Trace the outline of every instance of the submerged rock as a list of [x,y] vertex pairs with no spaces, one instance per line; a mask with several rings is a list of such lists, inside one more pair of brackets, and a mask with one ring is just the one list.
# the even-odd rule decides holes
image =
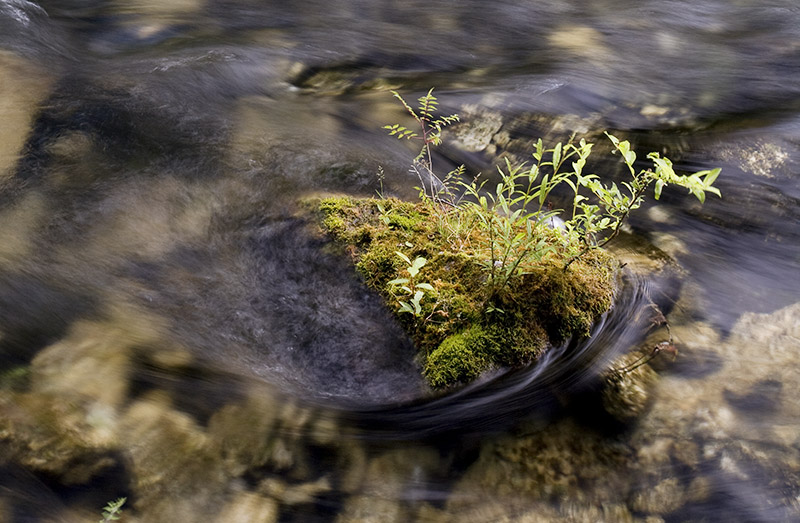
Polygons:
[[616,441],[606,439],[603,435],[576,424],[573,420],[565,419],[544,428],[532,428],[529,433],[502,437],[488,443],[482,448],[480,456],[458,485],[450,499],[448,509],[457,511],[463,505],[470,506],[469,492],[476,489],[492,492],[501,498],[513,499],[523,497],[529,500],[570,499],[578,503],[598,504],[615,499],[630,489],[632,478],[620,473],[609,475],[608,470],[624,470],[630,459],[630,449]]
[[185,520],[192,515],[216,512],[222,501],[227,479],[220,461],[212,451],[208,437],[190,416],[172,409],[169,400],[161,394],[154,393],[131,405],[120,421],[120,440],[129,460],[133,481],[131,487],[136,495],[136,508],[147,521],[168,521]]
[[266,523],[274,523],[279,521],[279,504],[273,499],[257,495],[250,492],[245,491],[239,493],[230,500],[226,505],[214,521],[218,523],[249,523],[253,522]]
[[355,496],[348,499],[341,514],[335,519],[336,523],[400,523],[412,520],[408,509],[400,502],[392,498],[384,498],[369,496]]
[[607,374],[601,394],[603,406],[608,413],[621,422],[629,422],[641,416],[645,411],[651,399],[651,390],[658,376],[646,362],[648,355],[635,352],[620,357],[611,365],[611,369]]
[[631,504],[631,508],[635,511],[650,514],[667,514],[674,511],[682,506],[686,500],[686,490],[680,483],[678,478],[667,478],[653,487],[638,491],[634,495]]
[[483,110],[474,105],[463,106],[459,115],[464,122],[452,128],[448,133],[448,143],[460,149],[470,152],[479,152],[489,149],[488,153],[495,153],[496,146],[490,147],[495,136],[503,124],[503,117],[500,113]]
[[49,74],[34,65],[11,53],[0,50],[0,113],[3,122],[0,128],[0,182],[4,181],[18,161],[40,104],[47,95],[54,80]]
[[15,464],[21,465],[29,470],[57,478],[65,485],[80,485],[86,483],[96,476],[116,466],[118,462],[111,446],[102,444],[91,436],[92,425],[87,423],[85,411],[79,407],[62,401],[56,396],[26,393],[10,394],[0,392],[0,466]]

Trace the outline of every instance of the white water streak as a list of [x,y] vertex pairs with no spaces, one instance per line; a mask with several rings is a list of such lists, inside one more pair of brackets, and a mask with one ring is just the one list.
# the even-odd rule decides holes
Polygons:
[[39,5],[25,0],[0,0],[0,13],[9,16],[21,24],[27,27],[30,23],[31,20],[29,14],[30,12],[37,11],[46,15],[46,11]]

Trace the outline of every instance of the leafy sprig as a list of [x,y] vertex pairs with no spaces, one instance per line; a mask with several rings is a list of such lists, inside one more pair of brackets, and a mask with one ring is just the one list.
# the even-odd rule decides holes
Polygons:
[[435,293],[434,287],[427,283],[417,281],[417,277],[421,269],[426,265],[427,261],[424,257],[416,257],[413,261],[406,255],[400,251],[396,251],[397,256],[401,258],[407,265],[405,271],[409,274],[408,278],[399,278],[389,281],[388,284],[396,297],[399,305],[398,312],[403,313],[409,313],[416,317],[422,316],[422,308],[421,301],[427,293]]
[[116,521],[120,519],[122,512],[121,506],[128,500],[125,496],[113,501],[109,501],[104,508],[102,513],[103,519],[98,523],[108,523],[112,521]]
[[418,105],[416,110],[410,106],[402,96],[396,91],[390,91],[397,98],[406,110],[417,123],[420,132],[413,131],[404,126],[397,124],[386,125],[382,127],[387,130],[391,136],[395,136],[399,139],[417,139],[423,141],[419,154],[414,158],[414,163],[419,165],[428,171],[433,172],[432,155],[432,147],[441,144],[441,134],[445,127],[459,121],[459,116],[456,114],[436,116],[439,104],[438,100],[433,94],[433,87],[426,94],[418,98]]

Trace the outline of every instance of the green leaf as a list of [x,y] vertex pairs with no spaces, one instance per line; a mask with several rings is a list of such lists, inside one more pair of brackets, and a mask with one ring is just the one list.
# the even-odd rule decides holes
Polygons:
[[413,264],[412,263],[408,257],[406,255],[399,251],[395,251],[396,254],[404,261],[409,265]]
[[417,317],[421,312],[421,307],[420,302],[424,295],[423,291],[417,291],[411,301],[414,307],[414,313]]
[[572,166],[575,173],[575,174],[580,175],[584,166],[585,166],[586,160],[583,158],[579,158],[576,162],[572,162]]
[[545,174],[542,179],[541,185],[541,189],[539,193],[539,202],[540,206],[543,205],[546,198],[549,192],[550,191],[546,190],[548,183],[548,174]]
[[399,285],[403,285],[408,284],[410,280],[406,278],[400,278],[389,281],[387,284],[392,286]]
[[535,153],[534,151],[533,156],[539,163],[542,159],[543,153],[543,143],[541,138],[539,138],[535,145]]
[[622,185],[626,188],[630,195],[634,195],[635,194],[635,190],[634,189],[630,184],[626,182],[622,182]]
[[628,166],[632,167],[636,160],[636,153],[632,150],[628,150],[625,154],[625,160],[628,165]]
[[103,519],[99,523],[107,523],[111,521],[115,521],[119,520],[122,512],[121,507],[126,502],[127,498],[123,497],[116,500],[108,502],[104,508],[102,513]]
[[417,257],[406,269],[409,273],[412,278],[416,277],[422,267],[426,264],[427,260],[421,257]]
[[714,183],[721,172],[721,168],[714,168],[705,176],[705,180],[704,181],[709,188],[713,183]]
[[491,304],[489,304],[486,309],[487,313],[494,313],[505,314],[504,310],[496,307]]
[[665,181],[670,182],[677,183],[683,186],[686,186],[675,173],[672,166],[672,163],[667,157],[661,158],[658,153],[650,153],[648,156],[653,162],[656,168],[656,176],[665,179]]
[[663,187],[667,185],[665,181],[661,179],[657,179],[654,189],[655,200],[659,200],[662,192]]
[[711,186],[720,174],[721,170],[720,168],[715,168],[715,169],[696,172],[693,176],[701,177],[705,178],[703,180],[704,185],[707,187]]
[[691,192],[696,196],[701,203],[704,203],[705,199],[705,192],[702,190],[692,190]]
[[416,288],[421,289],[432,291],[436,291],[432,285],[425,283],[418,283],[417,285],[416,283]]
[[559,141],[553,150],[552,161],[554,170],[556,170],[560,164],[562,152],[562,145]]
[[427,262],[427,260],[423,257],[416,257],[411,266],[416,269],[418,270],[422,268]]

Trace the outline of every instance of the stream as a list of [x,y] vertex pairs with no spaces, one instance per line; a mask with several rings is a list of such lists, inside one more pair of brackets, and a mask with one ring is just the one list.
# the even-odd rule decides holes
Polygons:
[[[0,0],[0,522],[97,522],[106,503],[125,496],[121,522],[555,522],[800,521],[800,209],[800,8],[795,0],[542,0],[455,1],[270,0]],[[539,136],[551,145],[575,135],[596,143],[593,170],[617,181],[624,172],[603,131],[631,141],[645,169],[650,150],[669,156],[681,173],[721,167],[720,198],[710,194],[704,204],[673,187],[635,212],[612,250],[624,263],[615,304],[585,339],[570,340],[525,369],[499,369],[458,390],[433,394],[422,380],[413,345],[379,297],[364,286],[344,255],[319,234],[297,201],[324,193],[416,199],[418,180],[408,169],[417,149],[386,134],[382,125],[410,122],[390,89],[413,101],[434,86],[444,114],[459,113],[462,122],[446,131],[433,160],[440,173],[458,166],[491,177],[503,160],[527,161]],[[640,370],[616,409],[609,407],[604,372],[672,337],[678,356],[660,355]],[[665,315],[668,327],[654,319],[653,303]]]

